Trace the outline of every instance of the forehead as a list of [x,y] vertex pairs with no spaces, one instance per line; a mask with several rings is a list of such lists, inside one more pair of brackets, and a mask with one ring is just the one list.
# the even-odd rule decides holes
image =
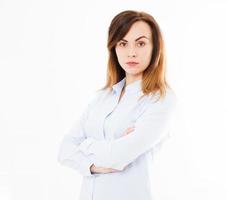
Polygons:
[[131,27],[128,32],[124,37],[124,39],[136,38],[145,35],[143,36],[147,36],[149,39],[151,36],[152,35],[150,26],[145,22],[143,21],[137,21],[139,22],[135,22]]

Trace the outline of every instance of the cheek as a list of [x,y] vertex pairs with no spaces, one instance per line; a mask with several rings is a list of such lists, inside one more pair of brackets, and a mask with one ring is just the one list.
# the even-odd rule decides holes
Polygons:
[[152,54],[151,49],[144,49],[144,50],[140,52],[140,58],[142,62],[146,62],[146,63],[150,61]]
[[124,52],[122,51],[116,50],[116,52],[117,58],[119,62],[124,58]]

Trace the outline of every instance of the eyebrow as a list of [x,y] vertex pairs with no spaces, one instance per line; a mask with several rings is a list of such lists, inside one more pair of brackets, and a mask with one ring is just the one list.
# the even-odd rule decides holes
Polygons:
[[[136,41],[142,38],[150,39],[149,38],[145,36],[141,36],[136,39],[134,40]],[[128,41],[124,39],[120,39],[123,41],[128,42]]]

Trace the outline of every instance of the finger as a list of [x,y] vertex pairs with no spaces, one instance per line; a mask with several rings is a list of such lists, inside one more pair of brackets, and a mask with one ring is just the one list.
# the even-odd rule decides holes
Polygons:
[[134,129],[136,127],[134,126],[132,127],[126,128],[129,130]]
[[117,171],[122,171],[117,169],[112,168],[111,167],[112,170]]
[[121,170],[112,169],[111,172],[119,172]]
[[125,136],[133,131],[134,131],[135,128],[134,127],[130,127],[128,128],[127,128],[123,134],[123,136]]
[[129,130],[134,130],[136,128],[134,127],[130,127]]
[[126,132],[126,133],[130,133],[130,132],[134,131],[134,128],[129,128]]

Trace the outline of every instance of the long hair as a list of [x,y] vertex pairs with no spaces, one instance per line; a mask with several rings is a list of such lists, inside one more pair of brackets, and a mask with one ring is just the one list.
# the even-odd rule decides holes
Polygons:
[[131,10],[126,10],[116,15],[112,20],[108,30],[108,40],[107,45],[109,56],[107,65],[107,70],[106,85],[101,89],[112,89],[112,86],[121,80],[125,77],[125,72],[118,62],[117,56],[115,51],[115,47],[118,41],[119,41],[126,35],[133,24],[138,21],[142,21],[147,23],[150,27],[152,33],[152,37],[153,49],[151,58],[150,63],[147,68],[143,72],[142,77],[142,81],[141,85],[143,94],[146,95],[153,94],[157,92],[160,94],[160,98],[165,96],[166,90],[169,86],[166,80],[166,57],[163,38],[159,26],[154,18],[150,15],[148,13]]

